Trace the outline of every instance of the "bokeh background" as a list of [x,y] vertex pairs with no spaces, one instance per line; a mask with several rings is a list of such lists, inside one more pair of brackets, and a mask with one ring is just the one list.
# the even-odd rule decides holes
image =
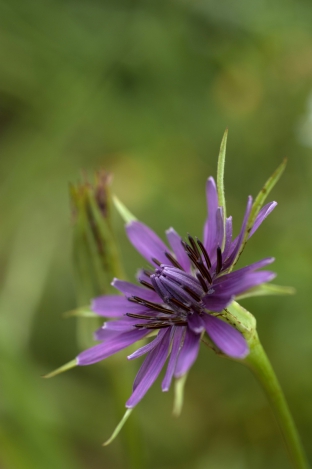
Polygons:
[[[2,0],[0,4],[0,266],[0,469],[157,469],[237,469],[290,468],[273,415],[250,371],[203,348],[187,380],[184,411],[178,420],[172,416],[173,393],[161,394],[159,379],[142,401],[116,441],[109,448],[100,447],[122,416],[139,362],[128,364],[125,353],[102,364],[72,370],[49,381],[40,376],[74,358],[82,349],[77,340],[75,319],[64,319],[62,313],[77,306],[72,259],[72,226],[68,187],[103,167],[114,174],[113,190],[137,216],[161,234],[172,225],[181,233],[201,236],[205,210],[204,186],[207,176],[216,174],[216,160],[224,128],[229,127],[226,173],[227,204],[238,232],[248,194],[255,194],[284,157],[288,158],[287,170],[269,198],[279,201],[278,207],[253,238],[240,261],[240,266],[274,254],[277,283],[296,287],[295,297],[267,297],[243,301],[257,318],[260,336],[280,379],[309,456],[312,461],[312,317],[310,309],[312,260],[311,174],[312,119],[312,5],[308,0],[247,1],[184,0]],[[126,239],[121,219],[114,214],[114,226],[129,279],[143,262]]]

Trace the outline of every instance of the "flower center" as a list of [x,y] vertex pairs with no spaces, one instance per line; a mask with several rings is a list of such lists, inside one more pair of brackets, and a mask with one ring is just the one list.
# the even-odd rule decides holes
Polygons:
[[201,297],[204,295],[203,288],[198,279],[175,267],[167,265],[161,265],[159,269],[156,269],[155,273],[150,276],[152,285],[165,304],[171,305],[173,299],[174,304],[182,304],[188,308],[193,308],[197,309],[201,303]]
[[138,304],[146,307],[146,312],[139,314],[127,313],[128,317],[144,320],[147,322],[136,324],[137,328],[149,328],[154,329],[176,325],[186,325],[188,315],[194,312],[200,313],[204,308],[201,298],[210,292],[213,277],[221,271],[222,265],[222,257],[221,250],[218,246],[216,256],[216,263],[212,266],[208,253],[201,241],[197,239],[197,243],[189,234],[188,238],[189,244],[182,241],[182,245],[185,251],[192,263],[194,274],[187,273],[173,256],[168,252],[164,253],[171,265],[162,264],[156,259],[152,259],[154,263],[158,266],[154,272],[143,271],[149,281],[140,280],[141,284],[150,289],[154,290],[159,296],[163,300],[163,304],[155,303],[146,300],[135,296],[128,299]]

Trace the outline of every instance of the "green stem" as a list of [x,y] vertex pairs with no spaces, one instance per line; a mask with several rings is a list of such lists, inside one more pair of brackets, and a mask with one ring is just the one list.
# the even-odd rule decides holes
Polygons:
[[250,354],[245,358],[244,362],[253,372],[262,386],[267,396],[280,428],[291,460],[295,469],[309,469],[307,460],[296,428],[288,406],[281,388],[267,356],[256,334],[250,344]]

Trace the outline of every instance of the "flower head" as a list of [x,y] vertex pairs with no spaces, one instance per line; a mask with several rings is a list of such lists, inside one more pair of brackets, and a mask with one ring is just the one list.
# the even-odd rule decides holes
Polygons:
[[[123,295],[108,295],[96,298],[92,301],[92,310],[99,315],[114,319],[105,323],[95,334],[95,339],[102,342],[81,353],[77,358],[78,365],[88,365],[99,361],[156,332],[156,337],[128,357],[133,359],[146,354],[146,357],[134,381],[133,392],[126,404],[128,408],[134,407],[143,397],[158,376],[168,357],[168,362],[162,385],[163,392],[169,390],[172,379],[181,377],[187,373],[197,357],[202,336],[206,333],[216,349],[220,352],[235,359],[242,359],[249,353],[248,345],[243,335],[236,329],[222,319],[222,312],[235,298],[248,290],[273,279],[275,274],[269,271],[257,270],[273,262],[274,258],[267,258],[233,272],[232,269],[244,246],[250,213],[252,208],[252,197],[248,198],[247,206],[239,235],[232,240],[232,217],[224,219],[223,210],[219,205],[217,189],[213,178],[208,178],[206,190],[208,209],[208,216],[204,226],[203,241],[188,235],[187,241],[183,241],[174,229],[170,228],[166,233],[170,248],[147,226],[137,221],[133,221],[127,224],[126,229],[129,240],[138,251],[149,263],[151,267],[140,271],[138,275],[139,285],[117,279],[111,284]],[[249,231],[249,238],[255,232],[265,218],[276,207],[276,202],[271,202],[261,209]]]

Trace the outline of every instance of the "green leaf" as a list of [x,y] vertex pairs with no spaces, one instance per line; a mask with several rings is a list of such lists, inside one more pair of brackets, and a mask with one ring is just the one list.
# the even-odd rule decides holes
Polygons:
[[116,438],[123,427],[125,423],[129,417],[133,410],[132,407],[131,409],[127,409],[127,410],[111,436],[107,441],[102,444],[102,446],[106,446],[108,445]]
[[51,378],[57,375],[77,366],[77,361],[78,360],[74,359],[61,367],[43,376],[43,378]]
[[268,180],[266,182],[256,197],[252,206],[250,214],[248,220],[241,248],[238,253],[229,271],[231,271],[238,260],[246,245],[250,231],[253,226],[257,216],[263,205],[268,195],[277,183],[286,167],[287,159],[285,158]]
[[251,212],[248,222],[247,231],[249,234],[248,228],[252,227],[256,218],[264,203],[267,197],[276,184],[280,178],[285,169],[287,163],[287,159],[285,158],[268,180],[266,182],[263,187],[258,194],[254,201]]
[[181,413],[183,405],[184,397],[184,388],[187,377],[187,373],[181,377],[176,379],[174,385],[174,395],[173,416],[178,417]]
[[236,299],[239,300],[247,298],[256,296],[275,295],[290,295],[295,294],[296,290],[292,287],[286,286],[281,286],[273,284],[264,284],[257,286],[242,294],[237,296]]
[[126,207],[115,195],[112,196],[113,202],[117,210],[123,219],[125,223],[128,223],[132,221],[136,221],[137,219]]
[[226,148],[228,132],[228,129],[225,130],[221,143],[218,159],[217,172],[217,187],[219,206],[223,208],[224,225],[225,227],[226,213],[226,204],[225,200],[224,181],[224,170],[225,164]]

